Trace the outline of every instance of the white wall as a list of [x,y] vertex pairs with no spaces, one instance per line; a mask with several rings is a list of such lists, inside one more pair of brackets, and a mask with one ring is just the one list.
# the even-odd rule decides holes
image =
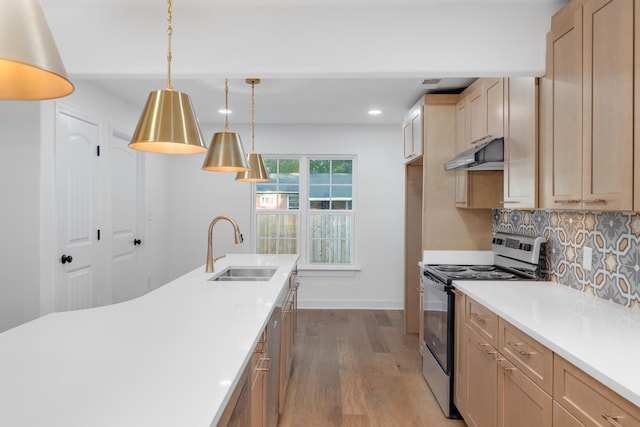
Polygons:
[[[311,277],[303,272],[300,300],[301,307],[322,307],[401,308],[403,299],[403,268],[404,168],[400,125],[256,125],[256,151],[266,154],[357,154],[357,194],[356,241],[357,261],[362,269],[355,273],[342,273],[336,278],[327,274]],[[171,157],[171,212],[172,234],[171,241],[172,275],[177,276],[204,263],[206,255],[206,238],[208,224],[216,215],[230,215],[237,220],[245,237],[245,245],[234,246],[230,224],[219,223],[214,231],[214,254],[250,252],[249,236],[251,228],[250,209],[251,199],[250,184],[234,182],[235,174],[205,172],[200,169],[204,156]],[[231,130],[240,133],[246,148],[250,147],[250,126],[232,126]],[[203,133],[207,141],[219,129],[203,126]]]
[[39,123],[40,117],[40,105],[32,102],[5,102],[0,102],[0,273],[0,332],[37,317],[39,313],[39,285],[40,263],[39,241],[40,231],[39,221],[40,209],[39,195],[40,143]]

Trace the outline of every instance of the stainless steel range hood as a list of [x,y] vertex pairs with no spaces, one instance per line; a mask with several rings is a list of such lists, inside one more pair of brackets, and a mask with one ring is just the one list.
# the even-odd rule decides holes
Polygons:
[[445,171],[458,170],[504,170],[504,138],[493,138],[487,141],[478,143],[473,147],[461,153],[445,164]]

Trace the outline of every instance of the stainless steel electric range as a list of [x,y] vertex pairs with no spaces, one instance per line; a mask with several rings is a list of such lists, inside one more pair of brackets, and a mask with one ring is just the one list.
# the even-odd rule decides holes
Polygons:
[[487,257],[465,257],[466,252],[447,251],[445,256],[436,256],[437,262],[432,264],[426,258],[421,265],[421,291],[423,295],[420,351],[423,358],[423,374],[425,378],[446,416],[450,418],[459,418],[459,413],[453,402],[454,373],[454,330],[455,298],[453,292],[456,280],[542,280],[542,260],[545,254],[545,238],[501,233],[496,233],[493,239],[493,263],[475,263],[478,259]]

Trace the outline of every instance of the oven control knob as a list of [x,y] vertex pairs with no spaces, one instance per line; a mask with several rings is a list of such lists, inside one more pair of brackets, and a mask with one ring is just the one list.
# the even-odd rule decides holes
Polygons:
[[503,239],[499,238],[493,238],[493,244],[499,245],[503,245]]
[[532,245],[530,244],[521,243],[519,246],[519,249],[525,251],[529,252],[532,251]]

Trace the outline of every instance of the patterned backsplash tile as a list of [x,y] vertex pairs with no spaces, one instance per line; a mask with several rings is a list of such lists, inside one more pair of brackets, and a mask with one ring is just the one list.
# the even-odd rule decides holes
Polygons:
[[[547,210],[524,211],[507,209],[493,209],[493,231],[546,237],[547,241],[545,269],[550,279],[559,283],[594,294],[600,297],[628,307],[640,307],[640,212],[551,211]],[[591,271],[584,269],[584,248],[592,248],[591,265]]]

